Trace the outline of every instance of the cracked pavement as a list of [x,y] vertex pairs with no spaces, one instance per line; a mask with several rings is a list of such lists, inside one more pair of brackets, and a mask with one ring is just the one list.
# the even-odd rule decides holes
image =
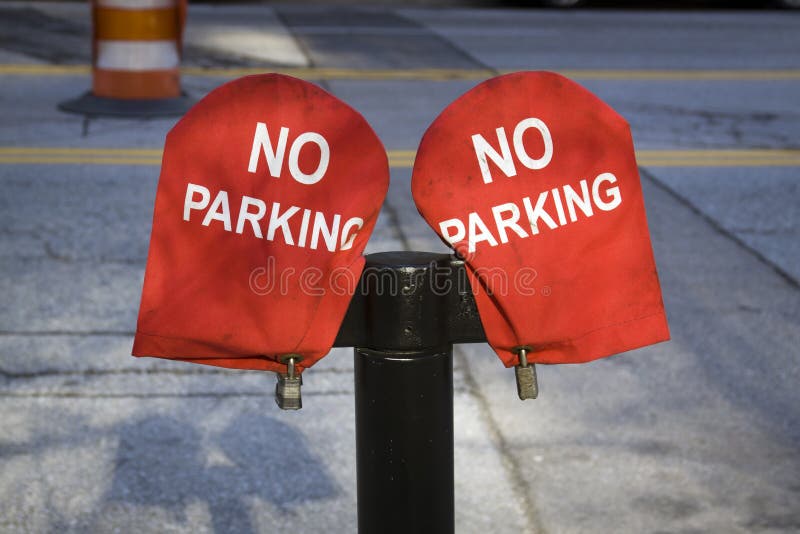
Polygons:
[[[303,411],[284,414],[273,405],[273,375],[130,357],[158,175],[153,165],[0,163],[0,532],[354,532],[356,521],[352,354],[338,348],[305,374]],[[461,345],[455,350],[456,532],[797,532],[800,528],[800,311],[800,167],[796,165],[700,166],[643,166],[641,173],[655,253],[673,337],[669,342],[581,366],[540,366],[541,398],[524,404],[517,399],[512,372],[504,368],[486,345]],[[190,6],[184,64],[191,67],[391,69],[706,69],[800,69],[800,17],[786,12],[490,9],[430,9],[202,4]],[[638,149],[799,149],[800,76],[737,80],[592,78],[580,81],[628,119]],[[56,111],[57,103],[86,91],[90,79],[85,73],[0,75],[0,147],[160,148],[173,120],[88,120]],[[434,116],[478,80],[334,79],[320,75],[315,81],[362,112],[389,150],[413,150]],[[0,7],[0,64],[81,66],[89,61],[89,18],[85,3],[1,2]],[[410,167],[393,167],[390,190],[367,252],[408,249],[443,251],[443,247],[418,214],[409,194]],[[226,80],[196,72],[183,76],[183,89],[197,98]]]

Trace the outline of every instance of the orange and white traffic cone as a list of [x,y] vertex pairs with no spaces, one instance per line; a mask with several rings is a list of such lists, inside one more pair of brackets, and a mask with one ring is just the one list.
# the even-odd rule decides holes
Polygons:
[[182,49],[182,36],[186,13],[187,0],[92,0],[93,37],[92,42],[92,90],[77,99],[59,104],[60,109],[89,115],[146,116],[183,114],[193,103],[181,90],[179,67]]

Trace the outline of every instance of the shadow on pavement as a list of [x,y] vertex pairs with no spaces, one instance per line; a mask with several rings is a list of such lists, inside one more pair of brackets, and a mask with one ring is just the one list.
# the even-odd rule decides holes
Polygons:
[[268,417],[245,413],[234,419],[224,431],[205,442],[194,427],[171,417],[157,415],[123,424],[117,429],[119,438],[113,481],[100,508],[119,503],[165,509],[177,521],[186,522],[185,511],[187,504],[199,501],[207,504],[215,532],[251,533],[257,530],[252,523],[247,503],[249,497],[256,497],[274,505],[280,513],[292,514],[291,507],[305,502],[331,498],[337,495],[338,489],[323,465],[309,450],[302,435],[286,424]]

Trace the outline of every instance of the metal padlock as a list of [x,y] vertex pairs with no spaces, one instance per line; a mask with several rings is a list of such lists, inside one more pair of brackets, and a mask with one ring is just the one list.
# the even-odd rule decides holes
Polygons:
[[298,410],[302,408],[301,388],[302,384],[302,375],[296,375],[295,365],[299,358],[294,355],[286,358],[287,373],[278,373],[275,394],[275,400],[277,405],[284,410]]
[[515,368],[515,373],[518,395],[521,400],[532,399],[536,399],[538,395],[538,385],[536,372],[534,364],[529,364],[527,360],[527,348],[521,348],[517,351],[520,363]]

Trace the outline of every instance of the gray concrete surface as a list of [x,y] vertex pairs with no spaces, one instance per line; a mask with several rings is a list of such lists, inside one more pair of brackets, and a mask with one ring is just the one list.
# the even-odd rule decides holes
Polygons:
[[[0,154],[0,532],[354,532],[356,520],[352,360],[349,350],[337,349],[305,375],[305,407],[298,413],[281,413],[272,401],[273,376],[130,357],[158,172],[157,165],[8,162]],[[697,166],[689,161],[675,167],[644,166],[641,171],[654,245],[673,341],[586,365],[540,367],[541,398],[534,402],[517,401],[513,378],[486,345],[457,346],[455,357],[456,532],[631,532],[800,532],[800,277],[798,165]],[[353,7],[198,5],[190,9],[186,64],[193,67],[355,69],[347,80],[321,74],[316,81],[364,113],[390,151],[414,149],[425,129],[445,105],[475,84],[478,79],[364,79],[358,69],[578,69],[579,80],[629,119],[638,149],[799,149],[800,128],[800,17],[780,12],[641,12],[629,11],[441,10]],[[90,78],[79,70],[14,75],[0,69],[0,148],[160,148],[173,120],[85,120],[56,111],[56,103],[85,91]],[[87,11],[83,4],[2,2],[0,6],[0,64],[81,66],[89,60]],[[414,208],[409,192],[410,168],[393,167],[390,192],[368,250],[444,250]],[[711,81],[676,75],[661,79],[635,76],[652,69],[779,69],[781,74]],[[184,77],[184,89],[198,98],[226,79],[197,72]],[[617,80],[588,71],[616,69]]]

